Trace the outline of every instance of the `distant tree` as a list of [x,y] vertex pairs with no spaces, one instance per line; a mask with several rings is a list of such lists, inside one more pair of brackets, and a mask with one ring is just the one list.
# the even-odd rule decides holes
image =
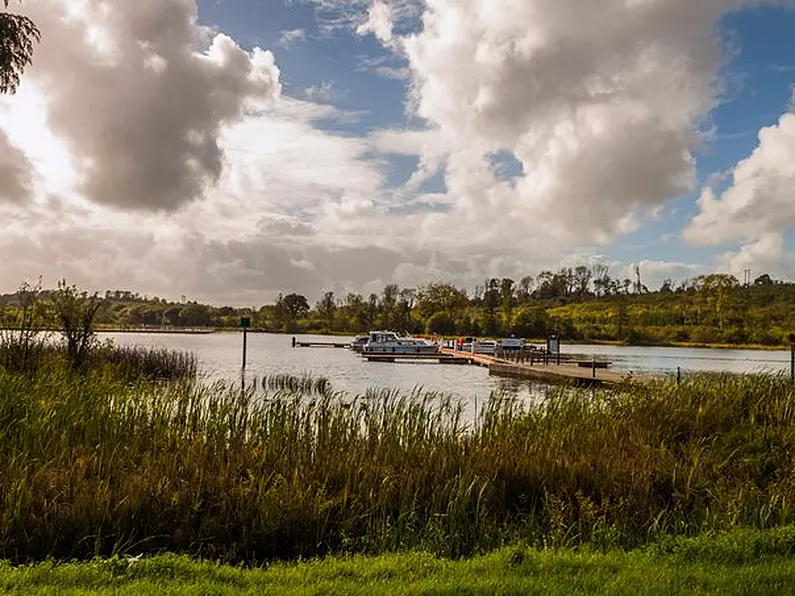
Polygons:
[[33,49],[34,42],[40,41],[40,31],[31,19],[23,15],[7,12],[11,0],[1,0],[6,11],[0,12],[0,93],[15,93],[20,82],[20,78],[26,67],[32,63]]
[[753,283],[756,286],[760,286],[773,285],[774,283],[770,275],[765,273],[756,278]]
[[169,325],[173,326],[177,326],[182,325],[181,313],[182,309],[179,305],[172,305],[163,310],[163,322]]
[[379,310],[378,301],[378,295],[374,293],[371,293],[368,298],[366,310],[367,316],[367,326],[372,329],[375,325],[375,324]]
[[466,294],[461,290],[451,284],[443,283],[433,283],[420,287],[417,291],[414,300],[414,311],[423,319],[428,319],[434,314],[440,312],[446,312],[455,313],[467,307],[468,301]]
[[500,284],[499,280],[495,278],[490,278],[486,284],[486,289],[483,296],[483,304],[485,311],[485,316],[483,328],[486,334],[492,336],[497,335],[499,331],[497,323],[496,313],[501,301]]
[[452,317],[447,312],[438,312],[429,317],[426,327],[426,332],[429,334],[453,335],[456,331],[456,324]]
[[380,305],[381,317],[381,326],[385,329],[391,328],[394,324],[394,312],[397,304],[400,288],[394,284],[389,284],[383,288]]
[[611,289],[611,279],[609,273],[609,266],[603,263],[597,263],[592,270],[594,288],[597,296],[603,296],[609,294]]
[[307,315],[310,309],[309,304],[305,296],[294,293],[290,293],[281,299],[286,314],[291,322],[294,322],[298,319]]
[[500,294],[501,306],[504,313],[510,314],[515,303],[514,288],[515,280],[508,278],[502,278],[500,281]]
[[194,303],[190,303],[181,308],[179,317],[182,325],[193,327],[208,326],[212,324],[209,308],[207,305]]
[[588,295],[590,291],[592,272],[590,268],[584,265],[580,265],[574,269],[575,291],[577,295],[582,296]]
[[337,306],[335,296],[333,291],[327,291],[316,305],[316,309],[320,317],[327,329],[332,329]]
[[534,281],[533,277],[528,275],[523,277],[520,281],[517,291],[517,299],[521,304],[525,304],[530,301],[531,297],[533,283]]
[[405,288],[400,290],[393,315],[393,324],[396,329],[400,331],[412,332],[413,323],[411,315],[416,294],[416,290],[409,288]]

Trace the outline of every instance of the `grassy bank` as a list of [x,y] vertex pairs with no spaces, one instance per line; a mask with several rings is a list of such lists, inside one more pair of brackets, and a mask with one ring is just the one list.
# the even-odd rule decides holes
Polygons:
[[78,375],[52,361],[33,376],[0,372],[0,495],[0,558],[16,561],[77,558],[170,551],[239,563],[343,553],[377,554],[416,548],[451,558],[481,553],[519,542],[548,547],[634,548],[668,535],[692,535],[741,527],[767,528],[795,522],[795,412],[792,386],[783,378],[764,376],[695,377],[678,386],[660,382],[613,393],[560,389],[532,410],[496,397],[485,406],[476,429],[466,427],[456,404],[434,395],[403,396],[377,391],[352,399],[337,397],[326,382],[278,375],[242,391],[239,386],[202,386],[191,380],[166,383],[119,375],[116,368],[101,365]]
[[795,591],[795,528],[789,527],[770,531],[742,531],[719,536],[677,540],[634,552],[541,551],[515,546],[470,559],[453,561],[415,552],[369,557],[330,558],[295,564],[274,564],[262,569],[242,569],[170,555],[142,559],[120,558],[58,565],[47,563],[18,567],[0,564],[0,589],[4,592],[66,594],[89,592],[140,595],[171,593],[214,594],[475,594],[637,594],[786,594]]

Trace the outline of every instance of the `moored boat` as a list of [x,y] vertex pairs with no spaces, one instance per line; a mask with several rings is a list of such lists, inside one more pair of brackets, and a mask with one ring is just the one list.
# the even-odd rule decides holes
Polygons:
[[349,347],[352,351],[361,353],[369,340],[369,335],[357,335],[351,342]]
[[368,336],[368,341],[364,346],[362,351],[365,353],[385,353],[408,354],[434,354],[439,352],[439,347],[435,344],[422,339],[400,336],[396,333],[391,331],[371,331]]

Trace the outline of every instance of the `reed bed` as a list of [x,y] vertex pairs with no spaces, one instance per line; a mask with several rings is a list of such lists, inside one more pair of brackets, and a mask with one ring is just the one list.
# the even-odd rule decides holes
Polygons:
[[[85,369],[94,370],[102,368],[110,369],[111,375],[129,380],[135,380],[140,377],[161,381],[172,381],[197,377],[198,365],[196,356],[190,352],[138,346],[119,346],[111,342],[96,343],[89,354]],[[7,333],[0,338],[0,369],[10,373],[22,372],[36,375],[41,370],[64,362],[66,358],[66,347],[51,334],[42,335],[41,339],[33,342],[24,342],[12,333]]]
[[136,382],[95,369],[79,376],[54,365],[35,376],[0,373],[0,558],[22,561],[172,551],[238,563],[352,552],[377,553],[422,547],[443,556],[463,556],[518,542],[544,546],[636,547],[663,536],[693,535],[739,527],[765,528],[795,522],[795,400],[788,380],[773,376],[714,376],[689,378],[679,386],[662,381],[611,393],[563,389],[531,408],[496,395],[483,407],[476,429],[463,421],[461,405],[441,396],[375,391],[354,399],[322,391],[302,378],[243,388],[222,384]]
[[117,369],[117,374],[133,378],[140,376],[161,381],[172,381],[196,377],[198,370],[197,358],[192,352],[137,346],[118,346],[112,343],[103,343],[94,349],[90,357],[91,361],[89,365],[94,367],[105,366],[110,366]]

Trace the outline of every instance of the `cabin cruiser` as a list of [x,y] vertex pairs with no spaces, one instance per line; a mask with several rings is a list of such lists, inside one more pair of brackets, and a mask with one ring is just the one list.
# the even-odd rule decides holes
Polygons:
[[371,353],[424,354],[434,354],[439,352],[439,346],[423,339],[408,337],[401,337],[397,333],[389,331],[371,331],[368,336],[368,340],[363,349],[363,353]]
[[365,346],[369,340],[369,335],[357,335],[351,342],[349,347],[352,351],[357,352],[362,352]]

